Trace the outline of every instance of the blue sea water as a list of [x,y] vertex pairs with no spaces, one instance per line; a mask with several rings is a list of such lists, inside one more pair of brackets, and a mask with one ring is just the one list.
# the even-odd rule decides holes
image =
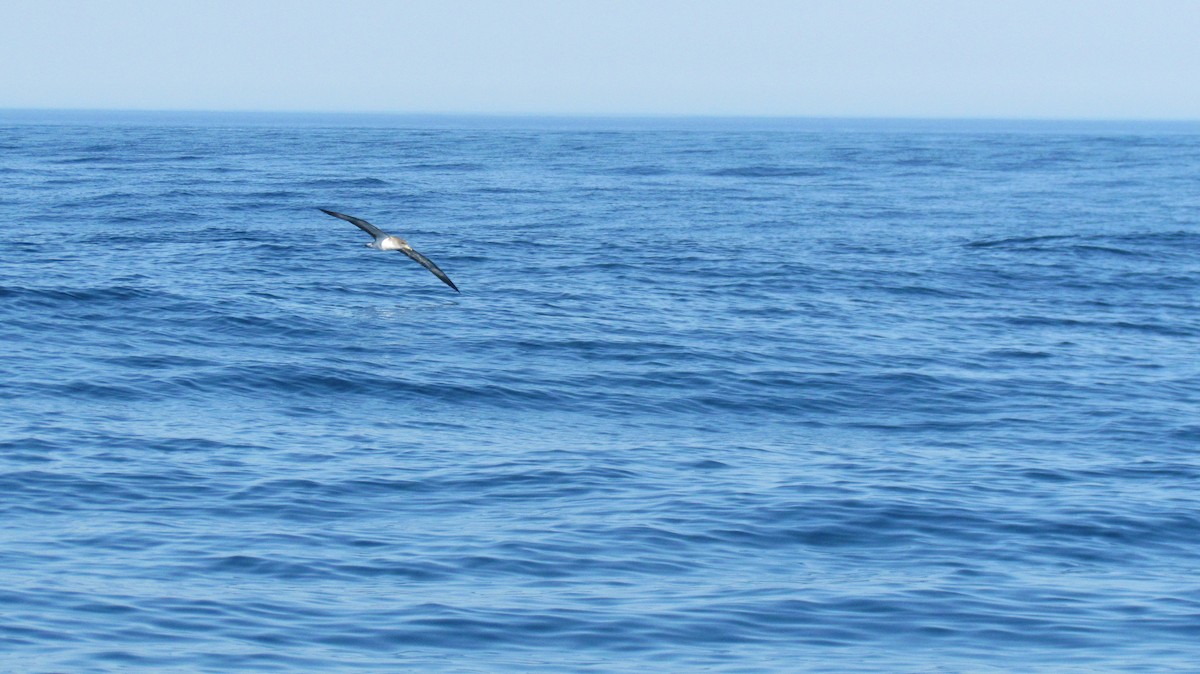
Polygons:
[[[726,120],[568,120],[322,116],[52,114],[0,113],[0,671],[845,672],[1196,671],[1200,657],[1200,128],[1168,125]],[[458,295],[404,256],[365,249],[366,235],[317,207],[355,214],[407,239],[459,284]]]

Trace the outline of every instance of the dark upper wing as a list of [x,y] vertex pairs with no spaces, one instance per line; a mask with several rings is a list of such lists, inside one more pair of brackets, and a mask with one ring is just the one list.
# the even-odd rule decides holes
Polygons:
[[322,208],[321,211],[330,215],[352,223],[373,237],[378,238],[382,236],[387,236],[381,230],[368,222],[359,218],[328,210]]
[[461,292],[445,273],[433,262],[418,252],[410,248],[402,248],[401,251],[409,257],[422,265],[457,292]]

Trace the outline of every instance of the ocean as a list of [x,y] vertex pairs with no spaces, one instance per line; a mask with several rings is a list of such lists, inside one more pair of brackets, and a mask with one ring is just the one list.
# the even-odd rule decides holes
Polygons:
[[[0,672],[420,671],[425,672],[1195,672],[1200,660],[1200,124],[704,119],[581,119],[0,111]],[[354,214],[406,239],[454,279],[460,295],[400,253],[369,250],[364,232],[317,209]]]

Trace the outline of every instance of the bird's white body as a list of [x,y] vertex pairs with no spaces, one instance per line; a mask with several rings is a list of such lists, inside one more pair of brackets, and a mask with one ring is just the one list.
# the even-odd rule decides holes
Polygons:
[[378,237],[372,244],[367,244],[369,247],[384,251],[393,250],[403,250],[410,247],[405,240],[395,236]]

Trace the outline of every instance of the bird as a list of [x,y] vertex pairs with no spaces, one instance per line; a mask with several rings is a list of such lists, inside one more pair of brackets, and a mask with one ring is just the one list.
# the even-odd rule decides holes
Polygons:
[[322,212],[349,222],[353,224],[374,238],[374,241],[366,245],[371,248],[383,251],[398,250],[430,271],[442,281],[457,292],[461,292],[451,280],[434,262],[415,250],[402,238],[387,234],[372,224],[362,219],[326,209],[320,208]]

